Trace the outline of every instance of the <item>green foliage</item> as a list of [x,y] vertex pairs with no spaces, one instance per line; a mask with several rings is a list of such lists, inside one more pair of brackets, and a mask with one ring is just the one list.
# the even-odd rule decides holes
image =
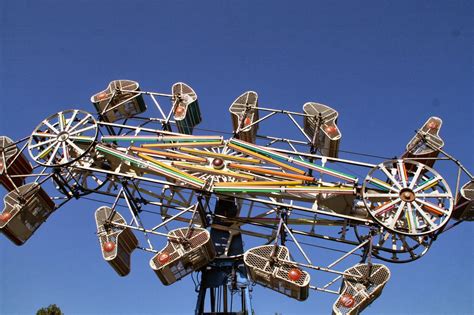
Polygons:
[[52,304],[47,307],[39,309],[36,314],[37,315],[64,315],[59,307],[55,304]]

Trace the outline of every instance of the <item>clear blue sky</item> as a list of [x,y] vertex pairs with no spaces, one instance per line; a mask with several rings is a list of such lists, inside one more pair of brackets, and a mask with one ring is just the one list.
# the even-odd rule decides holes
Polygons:
[[[444,119],[442,135],[446,142],[445,148],[472,170],[473,82],[474,5],[472,1],[245,1],[50,1],[1,0],[0,8],[0,133],[16,139],[28,135],[43,118],[58,111],[72,107],[93,111],[89,96],[104,88],[112,79],[129,79],[139,81],[145,90],[168,92],[175,81],[188,82],[199,95],[204,128],[231,131],[228,106],[242,91],[253,90],[259,92],[261,105],[299,111],[304,102],[315,101],[331,105],[340,112],[339,125],[343,134],[341,149],[387,156],[399,155],[415,130],[432,114]],[[149,255],[135,252],[131,275],[120,279],[100,257],[93,215],[98,203],[76,201],[61,209],[22,247],[17,247],[4,238],[0,238],[0,314],[31,314],[40,307],[56,302],[66,314],[190,314],[194,309],[195,300],[194,287],[189,279],[164,288],[148,266]],[[466,223],[441,236],[424,258],[410,264],[390,265],[392,278],[381,297],[364,314],[473,314],[473,225]],[[329,314],[335,296],[313,292],[306,302],[298,302],[260,287],[254,287],[253,304],[257,314]],[[453,183],[454,169],[440,167],[439,171]]]

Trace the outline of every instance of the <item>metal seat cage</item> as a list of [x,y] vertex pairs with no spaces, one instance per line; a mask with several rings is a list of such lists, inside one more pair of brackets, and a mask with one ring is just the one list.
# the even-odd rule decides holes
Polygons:
[[[384,287],[390,278],[391,272],[386,266],[378,264],[359,264],[346,270],[345,273],[354,275],[361,278],[356,279],[346,275],[344,276],[340,298],[337,299],[333,306],[333,315],[348,314],[359,314],[377,298],[380,296]],[[349,295],[356,302],[351,306],[344,305],[342,299],[345,295]]]
[[106,121],[111,123],[121,119],[125,119],[144,112],[146,109],[146,105],[141,94],[136,92],[140,91],[138,82],[127,80],[116,80],[109,83],[108,87],[104,90],[92,96],[91,100],[100,116]]
[[311,145],[319,149],[322,155],[338,158],[339,145],[341,137],[341,133],[337,126],[337,122],[338,112],[326,105],[312,102],[308,102],[303,105],[303,110],[307,116],[304,117],[304,130],[311,139]]
[[[202,228],[180,228],[169,232],[168,235],[169,240],[165,248],[158,252],[150,261],[151,267],[164,285],[169,285],[181,279],[192,272],[201,268],[214,259],[216,253],[208,231]],[[168,259],[160,262],[160,258],[163,254],[167,255]]]
[[9,220],[0,224],[0,230],[13,242],[17,245],[23,245],[44,222],[55,209],[55,204],[38,183],[29,183],[18,188],[18,191],[15,190],[8,193],[4,198],[4,208],[2,213],[9,213],[11,216]]
[[15,177],[17,176],[26,175],[31,174],[33,170],[32,166],[23,153],[11,139],[2,135],[0,138],[0,184],[9,191],[11,191],[25,183],[25,177]]
[[247,91],[241,95],[233,102],[229,108],[233,125],[233,129],[238,138],[248,142],[255,143],[256,141],[256,135],[259,127],[258,123],[259,119],[258,104],[258,94],[253,91]]
[[251,279],[255,282],[285,295],[301,301],[307,299],[309,292],[310,275],[305,271],[301,271],[301,277],[295,281],[289,279],[289,271],[297,267],[287,262],[289,259],[289,252],[287,247],[283,246],[267,245],[253,248],[247,251],[244,255],[244,261]]
[[[96,210],[95,214],[97,229],[97,233],[103,258],[113,267],[120,276],[126,276],[130,271],[130,259],[131,253],[138,247],[138,241],[130,228],[126,227],[126,221],[120,214],[111,208],[106,206],[102,206]],[[110,246],[110,243],[113,244],[112,250],[106,248],[106,244]]]
[[193,133],[193,128],[200,123],[202,119],[197,97],[197,96],[193,89],[189,86],[182,82],[178,82],[172,86],[173,102],[173,106],[172,110],[174,114],[175,121],[179,132],[183,134],[187,134],[189,135]]

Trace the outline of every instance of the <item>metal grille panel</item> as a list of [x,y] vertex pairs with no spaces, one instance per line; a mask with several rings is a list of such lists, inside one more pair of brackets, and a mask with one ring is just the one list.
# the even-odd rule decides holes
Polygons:
[[[131,271],[131,253],[138,247],[138,241],[130,228],[126,227],[120,227],[113,224],[115,223],[122,224],[126,224],[125,219],[117,212],[111,208],[106,206],[102,206],[96,210],[95,216],[100,246],[103,258],[109,263],[120,276],[125,276]],[[115,245],[112,251],[105,250],[105,246],[108,241]]]
[[91,97],[91,101],[101,115],[103,120],[111,123],[121,119],[129,118],[144,112],[147,109],[143,97],[140,93],[135,93],[140,91],[138,82],[127,80],[115,80],[110,82],[107,88]]
[[[192,272],[197,270],[205,266],[215,258],[216,253],[208,231],[202,228],[182,228],[173,230],[168,233],[169,237],[167,245],[150,260],[150,265],[164,285],[169,285],[179,280]],[[165,252],[169,257],[165,262],[160,263],[159,258]]]
[[18,192],[14,190],[8,193],[4,198],[4,208],[2,213],[9,213],[11,216],[8,221],[0,223],[0,230],[13,242],[18,245],[24,244],[43,223],[55,209],[55,204],[43,189],[36,183],[30,183],[25,185],[18,187]]
[[[369,264],[358,264],[346,270],[345,273],[354,275],[355,277],[345,275],[343,279],[343,284],[340,296],[333,305],[333,315],[359,314],[362,311],[376,299],[381,295],[383,289],[390,277],[390,270],[385,265],[379,264],[373,264],[370,268]],[[343,303],[343,296],[348,295],[355,300],[352,306]]]
[[292,281],[288,276],[291,269],[298,268],[296,266],[280,260],[289,260],[289,252],[287,247],[279,245],[276,249],[276,258],[273,262],[271,257],[275,248],[274,245],[265,245],[249,249],[244,255],[244,262],[249,272],[250,278],[255,282],[271,289],[298,300],[304,300],[308,297],[310,276],[307,272],[300,270],[302,274],[298,280]]

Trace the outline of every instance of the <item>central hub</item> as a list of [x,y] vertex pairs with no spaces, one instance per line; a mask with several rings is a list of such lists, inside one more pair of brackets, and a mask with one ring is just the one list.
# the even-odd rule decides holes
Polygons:
[[63,142],[69,139],[69,134],[67,132],[63,131],[64,132],[59,133],[57,136],[58,141]]
[[218,169],[222,169],[224,166],[224,160],[220,158],[215,158],[214,160],[213,158],[212,164],[213,168]]
[[415,199],[415,194],[412,190],[408,188],[405,188],[400,191],[400,197],[402,201],[407,202],[413,202]]

